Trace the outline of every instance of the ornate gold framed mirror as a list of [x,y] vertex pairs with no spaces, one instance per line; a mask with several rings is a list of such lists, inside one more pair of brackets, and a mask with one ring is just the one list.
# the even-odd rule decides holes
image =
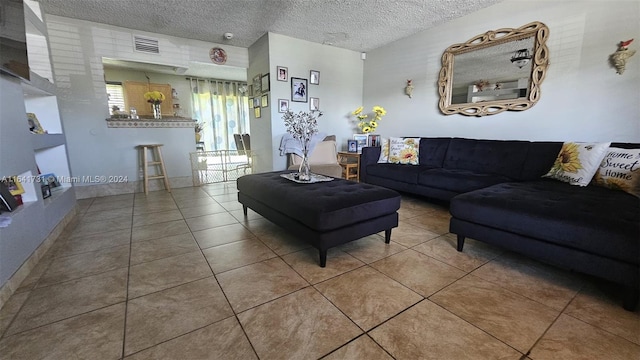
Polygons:
[[549,60],[548,50],[546,43],[549,33],[548,27],[540,22],[533,22],[518,28],[504,28],[478,35],[463,43],[455,44],[447,48],[442,56],[442,67],[439,74],[438,89],[440,96],[439,107],[444,115],[459,114],[470,116],[480,116],[496,114],[507,110],[522,111],[531,107],[540,99],[540,86],[545,76]]

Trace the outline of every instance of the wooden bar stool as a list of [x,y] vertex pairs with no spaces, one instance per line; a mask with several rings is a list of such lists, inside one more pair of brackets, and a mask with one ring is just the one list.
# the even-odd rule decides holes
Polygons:
[[[161,151],[162,144],[147,144],[135,146],[141,153],[141,164],[143,168],[143,181],[145,195],[148,194],[149,182],[150,179],[163,179],[165,187],[168,192],[172,192],[171,191]],[[155,168],[155,174],[149,174],[148,169],[150,166]],[[148,150],[151,150],[152,154],[150,161],[148,161]]]

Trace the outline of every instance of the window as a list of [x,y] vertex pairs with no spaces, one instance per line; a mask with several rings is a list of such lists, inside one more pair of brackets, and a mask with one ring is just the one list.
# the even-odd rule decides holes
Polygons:
[[114,115],[114,107],[117,107],[120,111],[125,111],[125,107],[123,89],[122,83],[116,82],[109,82],[106,84],[106,88],[108,99],[108,106],[110,115]]
[[206,149],[217,150],[236,150],[234,134],[249,134],[249,111],[248,98],[245,93],[247,87],[247,83],[223,80],[188,78],[192,89],[192,111],[194,119],[206,123],[204,130],[203,137]]

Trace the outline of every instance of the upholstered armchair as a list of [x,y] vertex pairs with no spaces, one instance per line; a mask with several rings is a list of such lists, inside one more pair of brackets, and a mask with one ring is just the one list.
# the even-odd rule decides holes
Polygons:
[[[314,173],[336,178],[340,178],[342,174],[342,168],[337,160],[337,149],[335,140],[327,140],[318,142],[309,155],[310,170]],[[290,153],[289,156],[289,170],[296,170],[299,168],[302,158],[296,154]]]

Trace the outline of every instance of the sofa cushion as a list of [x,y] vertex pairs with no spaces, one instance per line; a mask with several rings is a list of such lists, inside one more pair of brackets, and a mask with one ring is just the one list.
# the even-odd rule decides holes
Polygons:
[[389,143],[389,162],[399,164],[418,165],[419,157],[419,146],[420,138],[401,138],[391,137]]
[[591,181],[594,175],[598,169],[609,147],[610,142],[604,143],[587,143],[565,142],[557,156],[553,165],[545,177],[547,177],[566,182],[572,185],[587,186]]
[[510,232],[636,264],[639,262],[638,254],[639,250],[640,224],[638,217],[640,210],[640,201],[630,194],[595,186],[579,187],[552,180],[540,180],[528,182],[501,184],[456,196],[450,201],[450,212],[456,218],[466,221]]
[[640,197],[640,149],[626,149],[610,147],[593,179],[595,185],[617,190],[621,190]]
[[419,164],[435,168],[439,168],[443,166],[443,163],[451,138],[420,138]]
[[388,163],[389,161],[389,145],[390,139],[388,138],[382,138],[381,143],[380,150],[381,148],[380,155],[377,162],[380,163]]
[[537,180],[547,173],[552,166],[563,144],[562,142],[529,142],[528,150],[523,169],[521,174],[517,179],[522,181],[529,180]]
[[414,165],[390,164],[374,164],[366,166],[366,170],[367,176],[371,176],[403,182],[410,184],[418,184],[418,175],[422,172],[429,169],[429,167],[422,165],[412,166]]
[[419,185],[448,190],[460,193],[471,191],[501,183],[513,181],[514,180],[504,176],[479,173],[467,170],[434,168],[426,170],[420,173],[417,180]]
[[451,140],[444,160],[443,167],[449,169],[469,170],[476,173],[492,174],[505,176],[514,179],[518,178],[521,174],[528,151],[529,146],[529,142],[521,141],[481,140],[455,138]]

